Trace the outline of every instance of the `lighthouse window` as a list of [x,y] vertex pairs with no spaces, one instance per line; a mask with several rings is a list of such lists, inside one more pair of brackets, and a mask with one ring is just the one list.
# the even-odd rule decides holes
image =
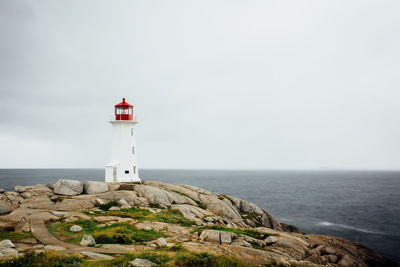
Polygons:
[[132,154],[134,154],[134,151],[135,147],[132,147]]
[[125,170],[125,174],[129,174],[129,170]]
[[131,132],[131,136],[135,135],[134,134],[134,129],[132,127]]
[[133,169],[134,173],[135,175],[136,173],[136,167],[135,165]]

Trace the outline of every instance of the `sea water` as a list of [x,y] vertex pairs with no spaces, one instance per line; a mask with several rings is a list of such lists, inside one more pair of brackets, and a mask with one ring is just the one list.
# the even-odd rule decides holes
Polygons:
[[[139,171],[142,179],[197,186],[216,192],[223,193],[253,202],[273,214],[279,221],[296,226],[306,233],[332,235],[360,242],[364,245],[400,263],[400,172],[390,171],[262,171],[216,170],[143,170]],[[0,187],[6,190],[12,190],[15,185],[28,185],[53,183],[60,179],[97,180],[104,181],[104,169],[0,169]]]

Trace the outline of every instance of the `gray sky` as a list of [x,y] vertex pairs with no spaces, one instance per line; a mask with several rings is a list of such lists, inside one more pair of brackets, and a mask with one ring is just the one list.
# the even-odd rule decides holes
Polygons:
[[136,130],[139,167],[146,168],[318,169],[323,168],[366,169],[400,169],[400,28],[400,1],[296,1],[110,1],[0,0],[0,168],[34,167],[84,167],[101,168],[109,161],[112,127],[108,122],[114,106],[124,97],[135,106],[140,123]]

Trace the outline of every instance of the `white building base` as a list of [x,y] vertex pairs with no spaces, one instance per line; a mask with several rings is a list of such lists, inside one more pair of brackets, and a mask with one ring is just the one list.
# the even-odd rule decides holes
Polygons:
[[105,166],[105,182],[139,182],[142,180],[138,177],[130,177],[118,176],[119,163],[113,162],[111,162]]

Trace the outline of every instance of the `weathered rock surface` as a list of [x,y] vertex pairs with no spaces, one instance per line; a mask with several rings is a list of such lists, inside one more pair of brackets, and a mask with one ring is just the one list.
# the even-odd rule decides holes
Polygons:
[[196,205],[196,202],[188,197],[177,193],[164,190],[163,189],[147,185],[137,185],[134,187],[134,191],[139,193],[139,194],[147,199],[151,204],[156,205],[163,207],[169,207],[173,204],[187,204]]
[[80,243],[81,246],[92,246],[96,245],[95,239],[90,235],[84,235],[82,238],[81,242]]
[[112,244],[105,244],[101,246],[103,247],[101,248],[107,249],[121,251],[121,253],[132,252],[130,253],[136,252],[136,249],[134,245],[130,245]]
[[26,186],[17,185],[14,187],[14,191],[20,193],[24,192],[28,189],[27,188]]
[[136,267],[147,267],[154,266],[156,265],[152,262],[148,260],[139,258],[136,258],[136,259],[132,261],[129,265],[129,266]]
[[45,245],[43,249],[45,250],[58,251],[66,250],[66,248],[65,247],[50,245]]
[[84,229],[80,226],[78,225],[74,225],[70,227],[70,231],[75,233],[80,232]]
[[154,242],[157,246],[158,247],[163,247],[167,245],[167,244],[166,240],[162,237],[160,238],[159,238],[155,241]]
[[267,245],[276,243],[277,242],[277,238],[273,236],[268,236],[265,240],[265,241]]
[[118,202],[118,205],[119,203],[121,209],[129,209],[133,207],[124,199],[120,199]]
[[99,253],[89,252],[86,251],[82,251],[81,254],[85,256],[87,258],[97,260],[110,260],[114,259],[114,257],[107,255]]
[[16,256],[18,255],[18,251],[12,248],[0,248],[0,254],[8,256]]
[[109,187],[107,183],[103,182],[95,181],[87,181],[83,183],[83,189],[84,193],[89,194],[97,194],[107,192],[109,191]]
[[54,190],[56,194],[63,195],[78,195],[82,193],[83,191],[83,184],[81,181],[71,180],[59,180],[54,186]]
[[237,238],[237,235],[234,233],[224,231],[212,230],[206,230],[201,233],[200,238],[201,241],[205,241],[212,242],[220,244],[230,244],[233,240],[233,239]]
[[0,206],[0,215],[5,213],[9,212],[9,210],[7,206]]
[[0,243],[0,248],[15,248],[15,245],[9,240],[2,240]]

